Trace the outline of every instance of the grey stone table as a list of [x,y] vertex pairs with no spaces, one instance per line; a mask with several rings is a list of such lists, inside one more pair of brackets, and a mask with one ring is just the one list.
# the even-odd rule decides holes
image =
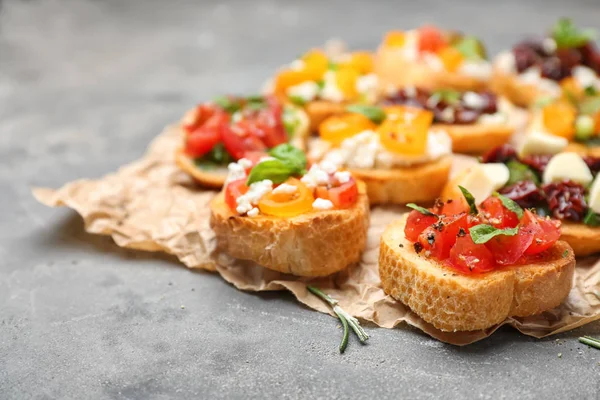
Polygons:
[[485,341],[463,348],[444,345],[405,325],[393,330],[367,328],[373,339],[363,348],[353,339],[345,355],[337,353],[340,332],[334,319],[299,306],[289,294],[251,294],[235,290],[215,275],[188,271],[169,258],[119,249],[110,239],[85,234],[79,217],[69,210],[50,210],[36,203],[30,194],[31,185],[57,186],[79,177],[98,177],[140,156],[152,137],[194,103],[223,92],[253,93],[274,68],[330,37],[344,37],[354,48],[373,48],[387,29],[413,27],[429,21],[484,36],[494,52],[526,34],[539,32],[565,13],[584,25],[598,25],[600,6],[597,0],[565,1],[477,1],[363,2],[308,0],[294,2],[266,0],[248,1],[3,0],[0,11],[0,399],[69,399],[264,398],[437,398],[599,398],[600,352],[576,343],[579,335],[600,333],[598,323],[546,340],[536,340],[504,328]]

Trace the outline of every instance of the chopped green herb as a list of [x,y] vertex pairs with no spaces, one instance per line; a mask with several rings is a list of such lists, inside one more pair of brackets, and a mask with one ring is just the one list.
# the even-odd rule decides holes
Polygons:
[[479,214],[478,213],[478,212],[475,202],[474,196],[465,188],[459,185],[460,186],[458,186],[466,200],[470,208],[470,214],[475,215]]
[[350,105],[346,107],[346,111],[353,113],[361,114],[365,116],[375,123],[381,123],[386,117],[385,111],[380,107],[368,105],[364,105],[354,104],[355,105]]
[[509,170],[509,179],[506,185],[511,185],[521,181],[529,180],[533,182],[538,185],[540,181],[538,177],[534,171],[526,165],[519,162],[515,160],[511,160],[506,164]]
[[595,96],[599,93],[598,92],[594,86],[589,86],[584,89],[584,91],[585,95],[590,96]]
[[561,17],[555,25],[552,32],[552,36],[556,43],[558,48],[574,48],[583,46],[588,42],[595,39],[596,34],[594,30],[588,29],[578,29],[573,23],[571,19]]
[[421,213],[421,214],[429,216],[437,216],[436,214],[425,208],[419,206],[413,203],[407,203],[406,206]]
[[584,142],[590,139],[594,135],[595,123],[594,119],[589,115],[578,115],[575,121],[575,138],[577,141]]
[[455,90],[449,89],[440,89],[433,92],[431,96],[438,96],[440,100],[441,100],[451,105],[455,105],[459,102],[461,97],[461,93]]
[[474,243],[478,244],[482,244],[487,242],[493,238],[500,235],[507,236],[515,236],[518,232],[518,227],[511,228],[499,229],[493,226],[486,224],[479,224],[468,229],[470,233]]
[[594,96],[586,98],[580,103],[580,113],[587,115],[593,115],[600,111],[600,96]]
[[480,40],[473,36],[467,36],[462,38],[452,45],[463,55],[464,59],[473,60],[483,60],[487,58],[486,50],[484,46]]
[[214,99],[213,98],[213,103],[224,109],[227,113],[232,114],[237,111],[240,110],[241,106],[240,102],[232,99],[232,98],[225,96],[221,96]]
[[591,226],[600,226],[600,215],[599,215],[589,208],[583,220],[584,224]]
[[569,252],[567,249],[562,253],[562,258],[566,258],[568,256]]
[[227,151],[222,143],[219,143],[213,147],[213,149],[203,156],[198,158],[194,159],[194,164],[199,168],[203,170],[213,170],[219,167],[225,166],[234,161],[233,159]]
[[509,198],[494,191],[493,196],[494,196],[500,199],[505,208],[513,212],[517,215],[519,219],[523,216],[523,210],[516,202]]

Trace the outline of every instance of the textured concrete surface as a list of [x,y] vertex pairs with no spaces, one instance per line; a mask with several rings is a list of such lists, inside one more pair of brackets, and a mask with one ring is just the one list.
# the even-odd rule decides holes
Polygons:
[[79,177],[98,177],[139,156],[153,136],[195,102],[223,92],[252,93],[276,66],[332,36],[344,37],[355,47],[373,47],[386,29],[412,27],[430,21],[483,35],[494,52],[516,40],[520,33],[537,33],[560,15],[569,14],[583,25],[598,26],[600,4],[596,1],[421,1],[417,2],[279,1],[178,1],[4,0],[0,7],[0,343],[0,399],[48,399],[285,398],[571,398],[590,399],[599,397],[600,352],[578,344],[576,338],[583,334],[600,334],[599,323],[547,340],[534,340],[507,328],[478,344],[462,348],[445,345],[407,327],[391,330],[368,328],[372,338],[365,348],[352,340],[345,356],[337,353],[340,331],[334,319],[301,307],[287,294],[259,295],[239,292],[214,275],[187,271],[169,258],[121,250],[108,239],[84,234],[80,219],[68,210],[48,210],[31,199],[31,185],[56,186]]

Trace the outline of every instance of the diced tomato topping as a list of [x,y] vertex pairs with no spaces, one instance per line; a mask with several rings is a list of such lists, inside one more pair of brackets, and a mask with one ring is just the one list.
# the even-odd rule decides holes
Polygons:
[[243,120],[234,125],[227,127],[224,131],[222,137],[223,144],[230,155],[237,160],[244,157],[246,153],[258,151],[261,152],[266,152],[267,147],[260,138],[250,133],[250,131]]
[[316,188],[315,193],[316,197],[330,200],[336,208],[347,208],[356,203],[358,196],[358,187],[356,182],[352,177],[349,181],[334,187],[328,188],[320,186]]
[[251,134],[260,138],[267,147],[271,148],[283,143],[287,142],[287,136],[282,118],[283,112],[283,105],[274,96],[266,97],[267,107],[253,112],[246,118],[251,122],[246,126]]
[[427,52],[436,53],[443,48],[447,46],[447,42],[442,33],[439,29],[433,26],[422,26],[418,31],[418,41],[417,45],[420,52]]
[[454,215],[470,211],[466,200],[462,197],[454,199],[450,199],[445,202],[444,203],[439,212],[439,214],[448,215],[446,216]]
[[246,193],[249,189],[246,183],[246,178],[237,180],[228,183],[225,189],[225,201],[231,210],[235,212],[237,207],[237,198]]
[[482,212],[488,223],[495,227],[500,229],[507,228],[513,228],[519,224],[519,219],[517,214],[507,209],[499,198],[495,197],[489,197],[481,204],[479,208]]
[[469,273],[480,273],[493,270],[495,266],[495,261],[494,256],[490,250],[483,244],[475,244],[469,234],[467,234],[461,237],[458,237],[449,254],[449,262],[452,267],[462,272]]
[[438,217],[430,215],[425,215],[415,209],[409,213],[405,227],[404,231],[407,239],[413,242],[418,240],[420,234],[427,228],[433,224],[438,221]]
[[441,260],[447,259],[451,248],[455,243],[460,231],[461,234],[468,232],[468,215],[465,213],[451,216],[444,216],[437,222],[423,230],[419,236],[418,240],[422,246],[424,250],[429,250],[431,256]]
[[229,117],[227,113],[220,111],[216,111],[206,122],[194,130],[190,132],[186,140],[185,152],[191,157],[195,158],[203,156],[211,150],[222,138],[224,130],[228,129]]
[[533,231],[520,228],[515,236],[499,235],[488,241],[485,245],[494,255],[497,264],[502,265],[511,265],[516,263],[523,255],[534,239]]
[[527,255],[534,255],[542,252],[553,246],[560,237],[560,221],[542,218],[534,214],[530,211],[526,210],[521,222],[522,226],[521,229],[533,231],[533,239],[531,244],[524,253]]
[[217,112],[223,111],[220,108],[213,104],[209,103],[204,103],[197,106],[193,113],[192,118],[183,125],[183,129],[189,134],[200,127],[202,125],[211,117]]

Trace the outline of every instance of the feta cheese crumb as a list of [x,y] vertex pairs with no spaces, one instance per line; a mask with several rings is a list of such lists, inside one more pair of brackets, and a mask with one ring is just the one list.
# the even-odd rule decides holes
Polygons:
[[583,66],[578,66],[573,69],[572,75],[580,87],[584,89],[590,87],[597,87],[599,83],[595,72],[591,69],[587,67]]
[[322,210],[328,210],[333,208],[333,203],[329,200],[320,198],[316,198],[311,206],[315,209]]
[[483,109],[487,106],[487,102],[485,98],[477,93],[469,91],[470,92],[466,92],[463,96],[463,101],[467,107],[478,110]]
[[459,68],[459,73],[467,75],[480,80],[486,80],[490,78],[492,74],[492,67],[490,63],[486,61],[479,61],[475,62],[471,61],[465,61]]
[[495,62],[496,67],[501,71],[506,74],[510,74],[515,73],[516,69],[516,63],[514,55],[511,51],[506,51],[501,53],[496,57]]
[[305,184],[310,188],[316,187],[320,185],[325,185],[329,184],[329,174],[325,171],[317,164],[313,164],[308,172],[301,178],[301,182]]
[[258,216],[260,212],[258,208],[254,207],[249,211],[248,210],[247,215],[250,217],[254,217]]
[[238,164],[245,169],[251,168],[252,166],[252,161],[249,161],[251,160],[244,158],[240,158],[242,159],[238,160]]
[[417,93],[415,86],[409,85],[411,86],[408,86],[404,87],[404,91],[407,97],[412,98],[416,97]]
[[322,89],[320,94],[321,98],[335,102],[342,102],[344,99],[344,94],[337,85],[335,71],[327,71],[324,76],[324,86]]
[[547,55],[553,55],[557,48],[557,44],[553,38],[547,37],[549,38],[545,38],[542,42],[542,47],[544,51]]
[[312,81],[307,81],[297,85],[289,87],[286,92],[289,97],[295,97],[307,102],[314,100],[317,96],[319,91],[319,87],[317,83]]
[[346,171],[339,171],[334,173],[334,177],[338,180],[338,182],[342,184],[345,183],[349,182],[351,178],[351,176],[350,172]]
[[263,196],[272,191],[273,182],[267,179],[261,181],[255,182],[251,184],[248,191],[236,199],[237,206],[236,211],[242,215],[248,213],[254,207]]
[[332,174],[336,172],[337,168],[335,164],[331,162],[327,161],[322,161],[319,165],[320,168],[328,174]]
[[240,159],[237,163],[233,162],[228,165],[228,175],[225,184],[241,179],[244,179],[246,176],[246,169],[243,164],[245,159]]
[[440,118],[444,121],[449,123],[453,123],[454,121],[454,110],[450,107],[446,107],[441,113]]
[[298,187],[285,183],[280,184],[280,185],[273,189],[272,193],[275,194],[292,194],[296,192]]
[[359,77],[356,82],[356,89],[359,93],[364,94],[372,92],[376,90],[378,86],[378,80],[377,75],[372,73]]

